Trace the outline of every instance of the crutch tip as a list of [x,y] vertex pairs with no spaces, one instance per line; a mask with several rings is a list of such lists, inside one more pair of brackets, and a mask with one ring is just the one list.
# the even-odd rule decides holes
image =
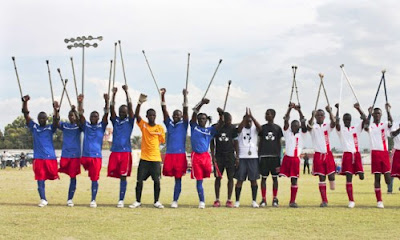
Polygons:
[[219,62],[220,63],[224,60],[220,59]]
[[383,69],[382,71],[383,75],[386,71],[386,69]]
[[229,80],[228,83],[230,86],[232,82],[232,80]]
[[146,51],[142,50],[142,53],[145,54],[145,52]]
[[118,40],[119,45],[121,42],[121,40]]
[[115,42],[114,45],[117,46],[117,42]]
[[15,59],[15,57],[13,55],[12,58],[13,62]]
[[60,74],[60,68],[57,68],[57,70]]
[[344,64],[342,64],[341,63],[340,68],[343,68],[344,66]]
[[46,64],[49,64],[49,60],[46,60]]
[[70,57],[71,62],[73,59],[73,57]]

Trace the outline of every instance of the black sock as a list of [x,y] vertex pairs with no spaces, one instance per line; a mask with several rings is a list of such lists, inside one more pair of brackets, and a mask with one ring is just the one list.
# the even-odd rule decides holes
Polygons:
[[155,203],[159,200],[160,192],[160,181],[158,180],[159,181],[154,181],[154,203]]
[[258,186],[257,185],[255,186],[251,186],[252,191],[252,195],[253,201],[256,201],[257,196]]
[[143,182],[137,182],[136,191],[136,201],[140,203],[141,201],[142,190],[143,186]]
[[235,187],[235,191],[236,201],[239,201],[240,199],[241,189],[243,188],[239,187]]

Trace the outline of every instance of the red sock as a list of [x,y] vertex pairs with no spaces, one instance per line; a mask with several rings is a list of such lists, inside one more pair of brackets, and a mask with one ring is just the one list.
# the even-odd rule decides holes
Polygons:
[[375,190],[376,198],[378,202],[381,201],[382,201],[382,197],[381,190],[380,188],[375,188]]
[[354,201],[353,194],[353,187],[351,182],[347,182],[349,183],[346,183],[346,190],[348,195],[349,201]]
[[265,201],[266,201],[266,188],[262,187],[261,188],[262,200]]
[[327,203],[328,202],[327,198],[326,189],[326,183],[324,182],[320,182],[319,184],[319,188],[322,200],[322,201]]
[[291,194],[290,203],[295,203],[297,193],[298,187],[297,185],[292,185],[291,188]]
[[273,188],[273,198],[276,198],[277,197],[278,189],[279,188],[274,189],[276,188]]

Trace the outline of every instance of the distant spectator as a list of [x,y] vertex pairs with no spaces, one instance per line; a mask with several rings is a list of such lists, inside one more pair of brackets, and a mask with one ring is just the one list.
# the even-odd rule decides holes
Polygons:
[[307,167],[308,173],[309,175],[310,173],[310,171],[309,158],[307,153],[305,153],[303,159],[304,159],[303,174],[305,174],[305,171]]
[[20,155],[19,170],[22,170],[25,165],[25,160],[26,156],[24,152],[23,151]]
[[1,169],[5,169],[6,168],[6,164],[5,155],[6,151],[5,150],[1,156]]

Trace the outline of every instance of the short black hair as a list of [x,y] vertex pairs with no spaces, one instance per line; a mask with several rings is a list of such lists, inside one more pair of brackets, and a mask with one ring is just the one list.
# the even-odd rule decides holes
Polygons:
[[377,107],[373,109],[375,110],[373,111],[383,111],[379,108]]
[[91,114],[95,114],[99,115],[100,114],[96,111],[92,111]]
[[273,116],[274,118],[276,115],[276,111],[273,109],[267,109],[266,112],[271,112],[271,113]]
[[325,111],[322,109],[318,109],[317,112],[322,112],[325,116]]
[[350,113],[345,113],[343,116],[343,118],[348,116],[349,117],[351,118],[352,117]]
[[231,114],[228,112],[224,112],[224,119],[232,118]]
[[127,109],[127,105],[125,104],[122,105],[118,108],[120,109],[126,107]]
[[146,115],[150,114],[148,113],[152,111],[155,113],[157,112],[152,108],[151,108],[146,111]]

